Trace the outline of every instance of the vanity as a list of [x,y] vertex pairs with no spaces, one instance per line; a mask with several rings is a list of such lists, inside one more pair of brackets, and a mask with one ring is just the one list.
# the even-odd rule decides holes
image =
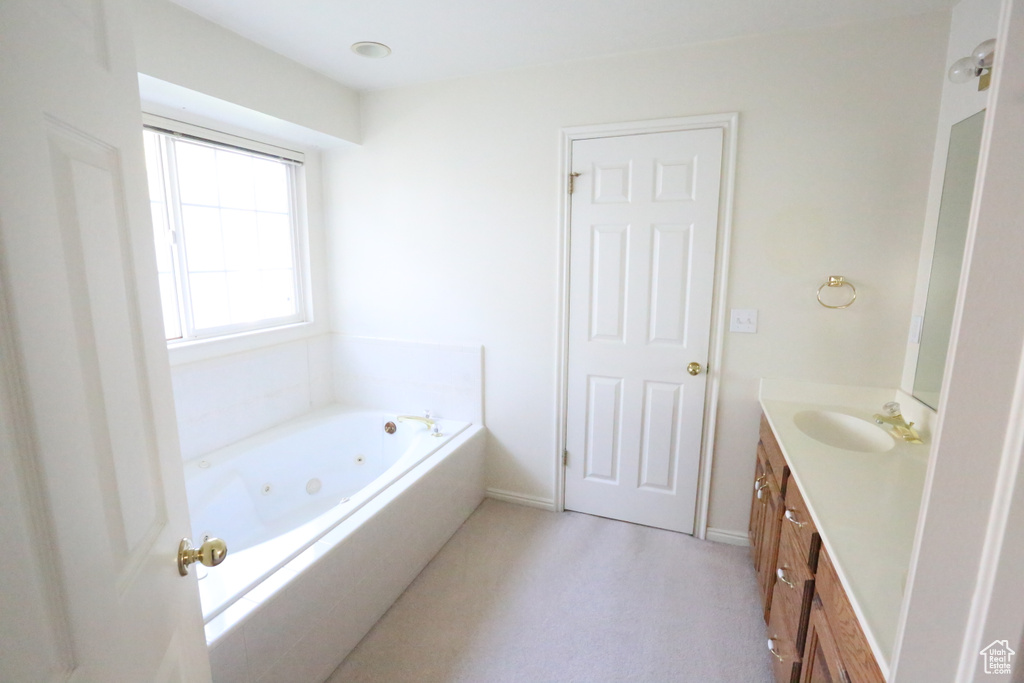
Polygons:
[[[929,411],[908,396],[891,390],[816,384],[784,380],[762,380],[760,395],[762,414],[756,460],[749,529],[751,557],[756,567],[775,679],[780,683],[830,681],[882,683],[888,675],[918,518],[928,456]],[[896,399],[921,435],[924,444],[893,436],[890,424],[877,425],[875,416],[887,417],[881,406]]]

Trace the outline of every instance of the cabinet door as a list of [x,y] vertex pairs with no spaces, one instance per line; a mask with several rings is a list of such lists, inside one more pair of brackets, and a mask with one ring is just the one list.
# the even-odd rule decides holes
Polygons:
[[781,492],[774,478],[769,464],[767,468],[766,487],[762,493],[763,511],[763,527],[760,552],[757,567],[757,576],[762,595],[764,606],[764,618],[767,623],[770,617],[772,594],[776,579],[776,565],[780,535],[782,515],[784,510]]
[[760,443],[758,445],[753,490],[751,502],[750,517],[748,532],[750,543],[751,558],[755,568],[759,566],[759,556],[763,543],[764,506],[762,500],[767,488],[765,466],[766,462],[763,447]]
[[801,683],[851,683],[849,677],[844,668],[835,639],[828,622],[820,597],[815,594],[810,615],[805,652],[803,658],[803,666]]
[[886,683],[846,592],[841,584],[828,552],[823,547],[819,555],[818,570],[816,574],[816,599],[820,599],[831,631],[835,637],[836,650],[841,654],[845,676],[854,683]]

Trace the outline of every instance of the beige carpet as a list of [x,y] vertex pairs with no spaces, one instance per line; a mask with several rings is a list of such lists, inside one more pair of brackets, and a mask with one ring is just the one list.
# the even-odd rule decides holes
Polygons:
[[483,503],[329,679],[328,683],[574,682],[593,683],[617,681],[758,683],[772,680],[754,575],[746,549],[701,541],[685,535],[574,513],[552,513],[489,500]]

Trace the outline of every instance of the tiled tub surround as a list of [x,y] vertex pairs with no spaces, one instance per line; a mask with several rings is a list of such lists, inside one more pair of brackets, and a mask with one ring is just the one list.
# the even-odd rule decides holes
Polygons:
[[[309,503],[305,486],[316,477],[323,490],[347,501],[321,512],[311,507],[314,518],[270,540],[243,539],[240,546],[255,544],[234,553],[199,581],[216,683],[288,681],[318,683],[330,674],[483,499],[483,427],[443,420],[438,425],[452,437],[448,442],[428,435],[424,425],[404,422],[390,451],[375,434],[352,434],[348,442],[326,448],[326,456],[346,460],[342,469],[354,470],[365,480],[380,473],[367,487],[355,492],[335,483],[331,464],[303,465],[294,456],[303,449],[303,434],[320,419],[333,417],[339,410],[328,409],[259,435],[245,444],[256,449],[277,440],[286,464],[276,472],[235,471],[227,466],[210,478],[231,488],[246,488],[244,484],[267,479],[272,491],[263,499],[261,483],[248,503],[242,496],[229,505],[233,517],[245,517],[238,509],[251,511],[251,524],[243,523],[238,532],[248,527],[275,527],[277,523],[256,521],[271,511],[258,509],[278,492],[271,476],[294,489],[301,482],[300,502]],[[239,445],[186,464],[186,470],[214,472],[224,461],[240,457]],[[199,513],[194,520],[195,534],[218,533],[217,522]],[[386,416],[357,413],[352,420],[384,425]],[[215,514],[216,500],[192,491],[194,508],[201,509],[200,498],[212,501],[204,513]],[[361,454],[365,460],[354,467],[348,462]],[[231,549],[231,537],[223,534]]]
[[172,376],[182,458],[189,460],[330,404],[333,400],[333,363],[330,334],[323,334],[310,337],[196,361],[172,364]]
[[483,348],[479,346],[448,345],[351,336],[335,334],[332,339],[334,393],[337,401],[346,405],[419,414],[428,409],[438,416],[479,424],[485,424],[483,412]]
[[[908,395],[889,389],[850,387],[766,379],[761,382],[760,403],[778,441],[805,502],[883,673],[888,675],[923,490],[930,440],[931,413]],[[882,405],[892,400],[900,401],[906,420],[915,422],[925,444],[914,444],[896,440],[890,450],[880,453],[857,452],[829,446],[803,433],[794,422],[794,416],[806,410],[834,411],[873,422],[872,415],[881,412]]]

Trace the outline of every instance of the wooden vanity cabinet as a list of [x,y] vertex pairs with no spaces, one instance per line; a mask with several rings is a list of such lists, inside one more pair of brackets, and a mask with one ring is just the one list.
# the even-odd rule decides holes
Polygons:
[[822,546],[821,539],[767,420],[762,416],[749,530],[752,556],[761,592],[774,673],[777,683],[814,683],[835,681],[845,683],[885,683],[833,566]]

